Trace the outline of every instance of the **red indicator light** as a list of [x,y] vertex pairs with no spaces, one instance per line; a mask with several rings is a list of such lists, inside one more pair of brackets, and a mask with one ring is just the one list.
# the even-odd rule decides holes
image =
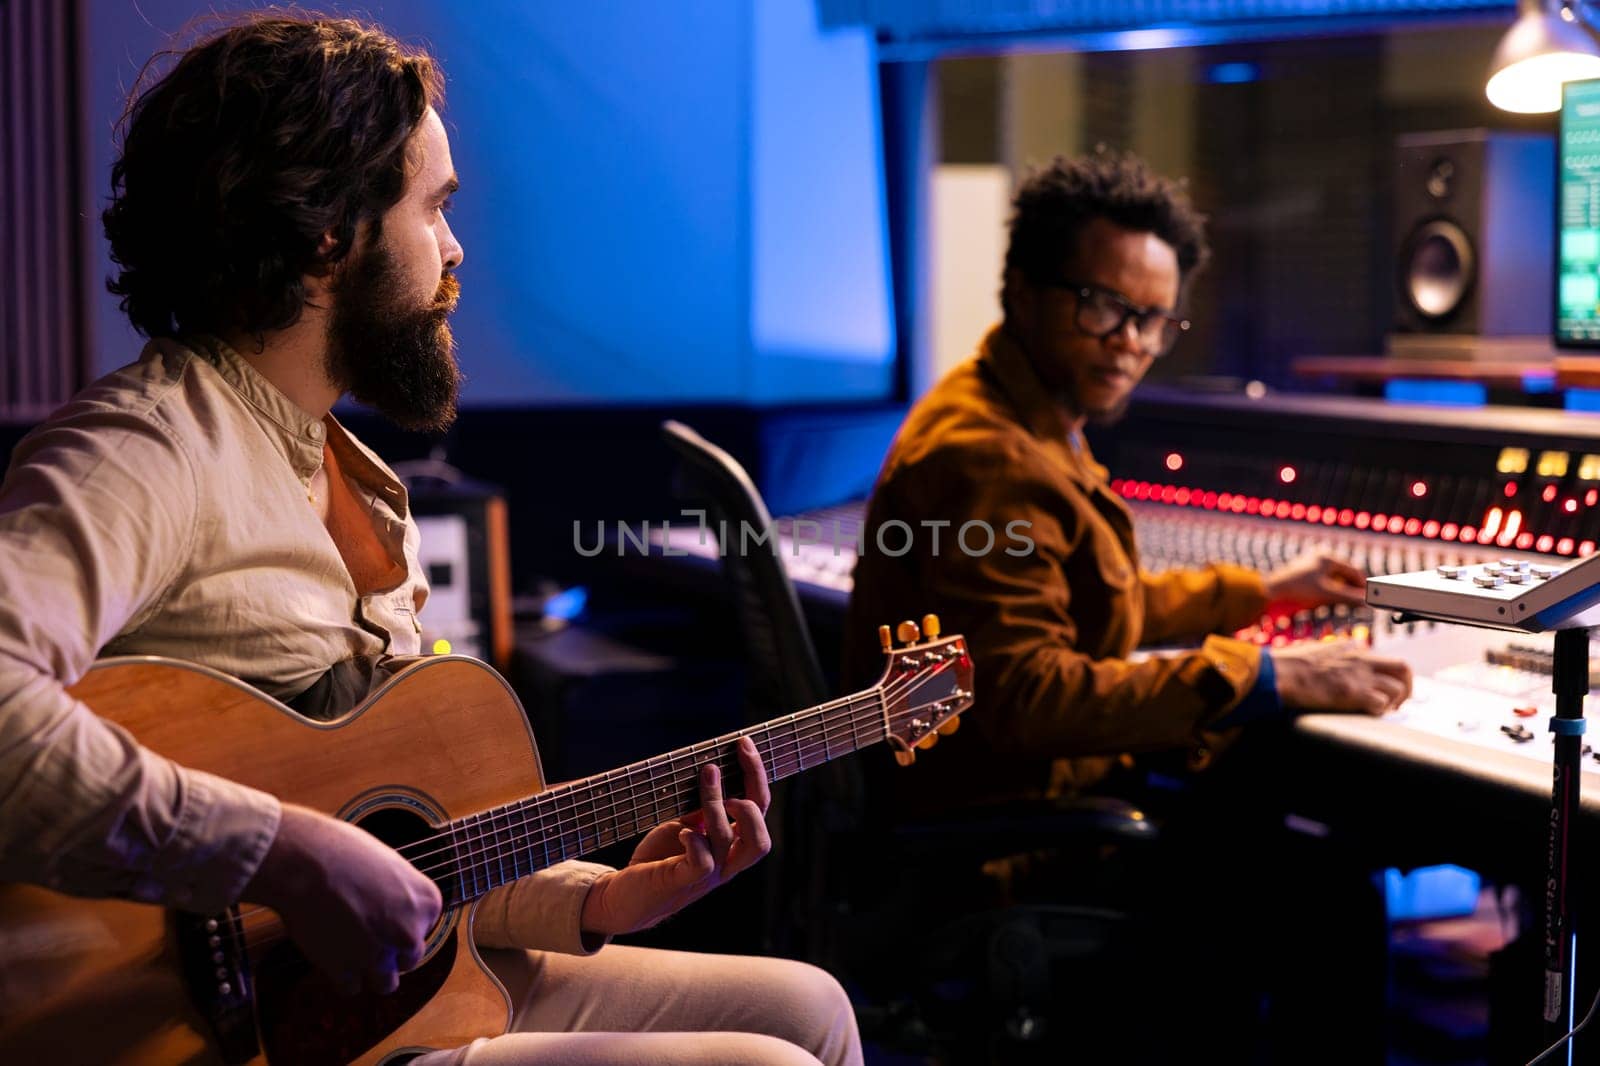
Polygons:
[[1594,553],[1596,549],[1596,543],[1592,540],[1585,540],[1580,543],[1578,547],[1578,555],[1586,557]]
[[1191,490],[1187,488],[1179,488],[1175,494],[1174,501],[1178,506],[1188,506],[1193,494]]
[[1184,460],[1181,454],[1174,452],[1167,455],[1165,459],[1165,465],[1168,470],[1175,472],[1182,469],[1184,465]]
[[1332,526],[1341,517],[1331,507],[1324,510],[1322,516],[1322,523],[1328,526]]
[[1536,550],[1542,553],[1550,553],[1554,544],[1554,538],[1549,534],[1539,536],[1536,542]]
[[1477,532],[1475,528],[1470,526],[1465,526],[1460,529],[1457,536],[1458,541],[1464,543],[1475,540]]
[[1453,523],[1445,523],[1440,527],[1439,534],[1442,540],[1454,540],[1458,532],[1458,526]]
[[1246,509],[1247,502],[1245,497],[1236,495],[1232,498],[1230,509],[1235,513],[1243,513]]
[[1215,509],[1219,506],[1221,498],[1216,492],[1206,491],[1201,499],[1201,505],[1208,510]]
[[1563,504],[1564,510],[1568,513],[1575,513],[1578,508],[1578,504],[1577,500],[1568,498]]
[[1422,522],[1418,519],[1413,517],[1407,520],[1404,525],[1404,534],[1410,536],[1417,536],[1422,528]]
[[1386,514],[1377,514],[1372,517],[1371,526],[1373,530],[1381,532],[1387,530],[1388,520]]
[[1541,493],[1541,497],[1544,502],[1553,502],[1557,494],[1557,490],[1556,485],[1552,484],[1546,486]]
[[1354,525],[1359,529],[1367,529],[1372,523],[1372,518],[1370,514],[1366,512],[1358,512],[1354,517]]
[[1573,539],[1569,537],[1564,537],[1557,542],[1556,549],[1557,553],[1564,555],[1568,555],[1572,553],[1575,545]]
[[1595,506],[1600,499],[1600,490],[1590,489],[1585,496],[1585,504],[1588,506]]
[[1440,524],[1435,520],[1429,520],[1422,525],[1421,531],[1423,536],[1428,539],[1434,539],[1440,534]]
[[1247,497],[1245,504],[1245,511],[1250,514],[1258,514],[1262,511],[1263,503],[1260,499],[1253,497]]
[[1177,491],[1176,487],[1168,485],[1162,488],[1160,498],[1162,503],[1170,504],[1174,501]]
[[[1307,512],[1307,507],[1301,503],[1294,503],[1290,509],[1289,517],[1293,520],[1302,520],[1305,516]],[[1280,506],[1280,518],[1282,514],[1282,510]]]
[[1504,486],[1504,495],[1509,498],[1515,496],[1518,490],[1518,484],[1514,481],[1509,481]]
[[1529,550],[1533,545],[1535,540],[1534,535],[1528,532],[1523,532],[1517,536],[1515,544],[1519,550]]
[[1426,496],[1427,492],[1427,485],[1420,480],[1413,483],[1411,487],[1411,492],[1414,497],[1421,498]]
[[1286,465],[1279,469],[1279,478],[1283,483],[1288,484],[1293,483],[1297,477],[1297,472],[1294,467]]
[[1311,523],[1315,523],[1321,520],[1323,509],[1317,505],[1312,505],[1305,509],[1305,520]]

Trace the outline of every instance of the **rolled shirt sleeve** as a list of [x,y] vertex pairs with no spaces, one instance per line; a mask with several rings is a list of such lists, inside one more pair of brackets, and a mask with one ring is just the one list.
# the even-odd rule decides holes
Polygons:
[[609,941],[609,937],[583,932],[581,924],[582,909],[593,882],[613,868],[591,862],[569,861],[557,864],[489,892],[478,905],[474,927],[474,942],[483,947],[551,951],[575,955],[591,955]]
[[206,912],[236,901],[270,846],[282,812],[275,797],[174,763],[142,747],[126,732],[69,695],[64,687],[86,673],[100,648],[158,608],[189,560],[197,533],[197,494],[191,461],[152,405],[132,412],[80,400],[19,444],[0,492],[0,878],[33,882],[78,895],[122,897]]

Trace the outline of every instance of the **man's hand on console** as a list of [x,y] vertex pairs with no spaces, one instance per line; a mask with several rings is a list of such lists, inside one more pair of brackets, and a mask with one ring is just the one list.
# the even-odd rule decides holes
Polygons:
[[1412,671],[1403,660],[1375,655],[1362,644],[1341,640],[1293,645],[1271,651],[1279,697],[1285,707],[1307,711],[1329,711],[1381,715],[1396,708],[1410,696],[1412,688]]
[[1324,605],[1358,605],[1364,603],[1365,589],[1365,576],[1361,570],[1338,558],[1324,553],[1312,552],[1300,556],[1281,567],[1264,576],[1269,612],[1287,612]]

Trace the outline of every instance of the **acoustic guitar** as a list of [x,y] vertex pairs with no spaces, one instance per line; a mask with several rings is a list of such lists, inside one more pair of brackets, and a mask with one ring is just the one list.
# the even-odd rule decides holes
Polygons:
[[397,849],[439,886],[445,912],[429,936],[427,957],[391,995],[344,996],[294,948],[275,912],[244,903],[210,915],[123,901],[78,899],[32,885],[0,883],[0,1063],[269,1063],[275,1066],[397,1062],[421,1050],[453,1047],[507,1030],[511,1001],[473,946],[475,902],[495,887],[642,832],[699,808],[698,768],[709,761],[721,765],[729,796],[744,791],[734,749],[740,736],[752,737],[774,782],[877,743],[886,741],[903,761],[953,728],[972,699],[972,664],[961,636],[938,637],[937,619],[927,616],[924,635],[905,622],[898,648],[882,628],[886,672],[873,688],[762,724],[575,781],[546,788],[537,749],[520,704],[500,675],[475,660],[451,655],[424,659],[398,673],[361,705],[333,722],[312,722],[238,681],[201,666],[148,657],[103,660],[69,691],[163,756],[354,822]]

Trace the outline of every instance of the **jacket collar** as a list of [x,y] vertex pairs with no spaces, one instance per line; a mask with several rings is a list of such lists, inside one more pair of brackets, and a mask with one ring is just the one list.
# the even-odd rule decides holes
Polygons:
[[1052,398],[1022,348],[999,323],[990,328],[980,344],[977,357],[979,363],[992,377],[1015,412],[1017,422],[1033,436],[1046,443],[1061,457],[1070,476],[1085,487],[1096,487],[1106,484],[1108,470],[1096,461],[1081,433],[1069,431],[1059,406]]

